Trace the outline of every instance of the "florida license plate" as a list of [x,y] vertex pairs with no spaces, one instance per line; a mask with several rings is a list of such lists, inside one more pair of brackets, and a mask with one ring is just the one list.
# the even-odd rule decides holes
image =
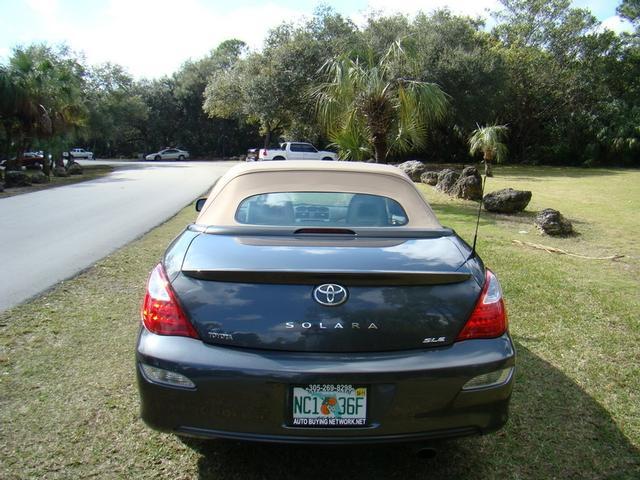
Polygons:
[[303,387],[297,386],[293,387],[292,398],[292,425],[304,427],[358,427],[367,425],[367,388],[362,386],[344,385],[316,384]]

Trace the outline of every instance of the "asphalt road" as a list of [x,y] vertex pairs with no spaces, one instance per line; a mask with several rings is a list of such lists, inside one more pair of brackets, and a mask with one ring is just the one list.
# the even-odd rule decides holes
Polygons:
[[71,277],[166,220],[209,188],[218,177],[232,166],[234,162],[174,162],[156,163],[104,161],[83,163],[99,163],[115,165],[116,169],[112,174],[99,179],[0,199],[0,311],[10,308],[44,291],[60,281]]

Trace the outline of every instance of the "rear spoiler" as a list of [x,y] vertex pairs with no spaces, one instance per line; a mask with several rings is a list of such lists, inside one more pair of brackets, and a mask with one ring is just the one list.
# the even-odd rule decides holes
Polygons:
[[287,236],[291,237],[324,236],[357,237],[382,238],[437,238],[455,235],[454,230],[445,227],[433,228],[380,227],[356,227],[342,228],[313,226],[313,228],[293,226],[265,226],[245,225],[223,226],[212,226],[197,224],[191,224],[186,228],[191,231],[208,234],[239,236]]
[[348,270],[305,270],[295,271],[282,269],[268,270],[246,270],[223,269],[219,270],[182,270],[183,274],[196,279],[238,283],[279,284],[302,284],[315,285],[322,283],[338,282],[350,286],[404,286],[449,284],[463,282],[472,277],[470,273],[451,271],[370,271]]

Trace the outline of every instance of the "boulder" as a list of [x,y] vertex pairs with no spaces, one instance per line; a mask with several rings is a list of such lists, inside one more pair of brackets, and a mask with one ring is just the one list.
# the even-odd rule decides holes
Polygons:
[[530,191],[521,191],[508,188],[498,191],[492,192],[484,196],[483,203],[484,207],[487,211],[499,213],[514,213],[523,211],[531,200],[532,192]]
[[438,172],[434,171],[427,171],[422,174],[420,178],[421,182],[429,185],[434,186],[437,184],[438,180]]
[[459,173],[451,169],[443,169],[438,175],[438,180],[436,186],[437,189],[445,193],[450,193],[451,190],[460,176]]
[[19,187],[30,186],[31,182],[29,176],[26,172],[14,170],[5,172],[5,187]]
[[559,211],[553,209],[547,208],[538,213],[534,221],[534,223],[540,232],[549,235],[570,235],[573,231],[572,223],[564,217]]
[[81,175],[83,172],[82,166],[79,164],[74,162],[69,165],[68,165],[66,169],[68,174],[71,175]]
[[69,175],[66,169],[62,166],[55,166],[53,170],[53,175],[57,177],[66,177]]
[[466,167],[462,170],[461,177],[472,177],[481,178],[481,176],[477,168],[472,166],[468,166],[470,167]]
[[49,177],[41,171],[38,171],[31,174],[31,182],[34,184],[39,184],[48,183],[49,181]]
[[412,181],[417,182],[421,181],[421,176],[427,168],[425,164],[417,160],[410,160],[412,161],[407,161],[400,164],[397,167],[404,171],[412,180]]
[[482,179],[478,171],[475,167],[465,167],[461,175],[451,189],[449,193],[454,196],[460,198],[477,201],[482,200]]

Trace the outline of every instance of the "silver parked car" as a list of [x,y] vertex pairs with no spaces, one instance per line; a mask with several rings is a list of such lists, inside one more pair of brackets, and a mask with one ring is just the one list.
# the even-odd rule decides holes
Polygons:
[[152,153],[146,156],[145,159],[153,161],[162,160],[184,160],[189,158],[189,152],[187,151],[175,148],[168,148],[155,153]]

